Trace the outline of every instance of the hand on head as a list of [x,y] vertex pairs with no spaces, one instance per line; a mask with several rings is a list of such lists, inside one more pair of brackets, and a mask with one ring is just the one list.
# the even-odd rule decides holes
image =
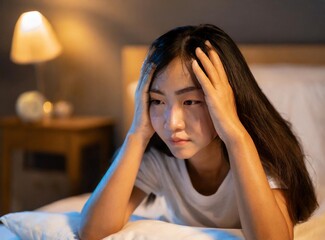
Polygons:
[[139,81],[136,89],[135,96],[135,110],[132,124],[129,132],[134,133],[140,133],[145,139],[149,140],[154,133],[151,123],[148,110],[149,108],[149,88],[155,69],[155,65],[147,61],[147,58],[143,64]]
[[205,96],[205,100],[207,105],[215,128],[220,138],[224,141],[226,141],[234,127],[238,126],[240,123],[237,113],[234,95],[222,63],[216,51],[208,40],[205,44],[209,47],[208,56],[198,47],[195,51],[197,57],[201,63],[205,71],[205,73],[196,60],[193,60],[192,64],[192,68],[204,92]]

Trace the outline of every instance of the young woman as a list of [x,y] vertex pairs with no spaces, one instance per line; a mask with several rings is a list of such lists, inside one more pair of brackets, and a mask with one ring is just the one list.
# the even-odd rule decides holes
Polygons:
[[314,189],[305,166],[303,152],[289,125],[279,114],[267,99],[258,86],[238,48],[228,35],[214,25],[202,25],[176,28],[159,37],[151,46],[143,66],[135,97],[135,112],[133,122],[123,144],[112,165],[83,209],[80,233],[81,239],[99,239],[116,232],[120,230],[143,199],[150,194],[163,195],[167,204],[171,222],[184,225],[226,228],[242,228],[246,239],[293,239],[293,225],[309,218],[317,206]]

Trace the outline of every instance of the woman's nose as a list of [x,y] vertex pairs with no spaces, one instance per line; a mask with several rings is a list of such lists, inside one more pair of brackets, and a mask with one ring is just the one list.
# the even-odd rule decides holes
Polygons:
[[166,112],[165,121],[165,129],[167,129],[173,131],[181,130],[185,128],[184,116],[183,112],[181,108],[177,106],[172,106],[174,107],[170,107]]

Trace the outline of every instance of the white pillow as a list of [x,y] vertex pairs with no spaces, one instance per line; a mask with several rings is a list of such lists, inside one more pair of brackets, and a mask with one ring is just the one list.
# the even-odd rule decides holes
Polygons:
[[11,231],[5,226],[2,224],[0,224],[0,235],[2,240],[21,240],[21,238],[20,238],[15,234]]
[[74,211],[75,212],[81,212],[82,209],[88,199],[90,195],[90,193],[86,193],[80,195],[64,198],[48,204],[37,209],[36,210],[36,211],[49,212],[61,213]]
[[48,240],[63,240],[78,239],[78,234],[77,234],[80,221],[80,213],[76,212],[58,213],[35,212],[27,211],[23,212],[12,213],[5,215],[0,218],[4,225],[17,235],[22,239],[35,240],[47,239]]
[[299,224],[295,226],[294,231],[295,240],[323,240],[325,235],[325,212],[324,214],[315,216],[306,222]]
[[242,231],[238,229],[224,229],[208,228],[204,228],[185,226],[169,223],[163,221],[155,220],[139,220],[134,222],[128,222],[121,231],[105,238],[102,240],[166,240],[168,239],[179,240],[239,240],[244,239]]
[[[156,220],[144,220],[140,217],[132,216],[131,222],[127,223],[121,231],[105,238],[104,240],[164,240],[168,239],[179,240],[183,239],[190,240],[216,240],[220,239],[224,240],[229,239],[233,240],[244,239],[242,231],[237,229],[218,229],[183,226]],[[77,231],[80,221],[80,212],[53,213],[39,212],[33,212],[20,212],[8,214],[0,218],[4,225],[22,239],[35,240],[43,239],[52,240],[63,240],[78,239]],[[325,233],[324,223],[325,225],[325,213],[295,227],[295,240],[322,240]],[[1,238],[10,239],[3,236],[1,231]]]
[[316,66],[281,64],[275,64],[273,65],[254,65],[250,66],[253,73],[260,87],[282,116],[291,122],[293,130],[297,135],[302,144],[306,158],[306,165],[315,186],[320,208],[316,210],[315,214],[318,215],[325,213],[325,150],[324,146],[325,138],[325,66]]
[[[50,240],[63,240],[78,239],[78,228],[80,221],[80,213],[76,212],[59,213],[37,212],[27,212],[10,213],[0,218],[4,225],[17,235],[22,239],[35,240],[39,240],[43,239]],[[121,231],[105,238],[105,240],[134,240],[138,239],[145,240],[164,240],[168,239],[179,240],[183,239],[190,240],[216,240],[220,239],[224,240],[229,239],[236,240],[243,239],[241,230],[222,229],[202,228],[178,225],[161,221],[148,219],[144,220],[142,217],[132,216],[129,223],[125,225]]]

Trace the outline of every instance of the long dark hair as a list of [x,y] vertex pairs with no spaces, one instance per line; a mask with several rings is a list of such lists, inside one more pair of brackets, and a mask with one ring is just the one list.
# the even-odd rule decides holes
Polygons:
[[[178,27],[166,33],[153,42],[149,50],[147,61],[156,64],[156,69],[153,78],[167,67],[169,63],[177,57],[181,59],[192,73],[190,65],[193,58],[200,62],[195,55],[195,48],[200,47],[206,54],[209,50],[204,41],[209,40],[221,59],[230,84],[233,90],[236,102],[237,112],[240,120],[254,141],[264,168],[285,190],[287,202],[288,210],[292,220],[295,223],[301,222],[307,220],[318,205],[313,185],[305,165],[303,150],[291,129],[290,123],[283,119],[264,94],[259,87],[246,62],[239,49],[232,39],[221,29],[213,25],[205,24],[206,25]],[[171,154],[168,148],[155,133],[148,146],[153,147],[170,155]],[[224,157],[228,157],[224,143],[223,148]]]

